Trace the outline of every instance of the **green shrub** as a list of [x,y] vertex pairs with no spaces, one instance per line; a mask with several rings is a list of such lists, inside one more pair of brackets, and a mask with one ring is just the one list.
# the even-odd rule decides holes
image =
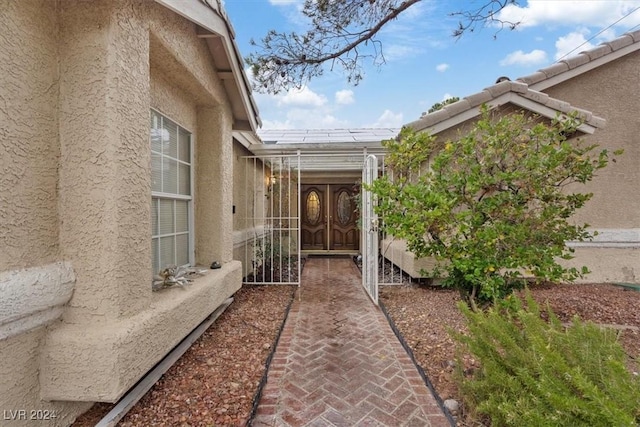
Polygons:
[[626,356],[618,341],[616,332],[576,318],[566,329],[551,310],[547,307],[548,323],[541,316],[539,307],[528,294],[525,303],[515,297],[508,298],[507,303],[484,312],[471,310],[466,304],[459,304],[468,322],[469,335],[457,335],[459,358],[464,354],[471,355],[479,362],[480,368],[465,377],[460,359],[457,377],[465,407],[472,419],[490,419],[492,426],[640,426],[640,379],[632,375],[625,367]]
[[547,123],[538,117],[515,113],[500,117],[492,113],[484,105],[481,117],[471,130],[454,141],[441,141],[427,133],[404,128],[397,139],[384,141],[389,154],[384,158],[389,172],[365,188],[374,192],[378,201],[376,211],[383,218],[382,227],[387,233],[407,242],[408,249],[417,257],[433,257],[438,262],[436,269],[427,273],[434,277],[445,277],[444,285],[459,290],[464,297],[472,302],[491,303],[510,294],[513,289],[524,285],[525,277],[532,277],[539,281],[571,281],[588,272],[588,268],[579,269],[562,267],[560,260],[573,258],[573,249],[564,245],[568,241],[581,241],[593,238],[586,224],[576,224],[569,219],[592,197],[591,193],[580,193],[587,188],[570,184],[584,184],[592,180],[597,172],[609,163],[609,153],[574,136],[581,122],[574,116],[557,119]]

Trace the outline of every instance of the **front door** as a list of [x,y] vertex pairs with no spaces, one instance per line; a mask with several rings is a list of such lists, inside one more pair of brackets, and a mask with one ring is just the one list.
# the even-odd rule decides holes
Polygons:
[[357,228],[357,211],[354,197],[356,193],[352,184],[323,184],[321,185],[303,185],[301,189],[302,223],[302,250],[311,251],[337,251],[352,252],[359,250],[359,232]]

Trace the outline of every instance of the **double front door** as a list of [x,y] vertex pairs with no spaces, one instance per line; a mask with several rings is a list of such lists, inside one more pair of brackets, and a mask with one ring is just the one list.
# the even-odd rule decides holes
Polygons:
[[301,234],[302,242],[301,249],[307,251],[357,251],[359,247],[359,231],[357,227],[358,214],[355,196],[357,192],[353,184],[322,184],[320,185],[301,185],[301,192]]

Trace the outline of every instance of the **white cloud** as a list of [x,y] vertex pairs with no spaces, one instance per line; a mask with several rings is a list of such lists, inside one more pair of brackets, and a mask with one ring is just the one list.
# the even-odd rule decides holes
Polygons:
[[394,61],[409,57],[413,57],[419,55],[421,51],[421,47],[413,47],[406,44],[390,43],[384,46],[383,46],[382,50],[385,61]]
[[262,129],[292,129],[294,128],[291,122],[287,120],[285,121],[273,120],[263,119],[262,122]]
[[585,35],[585,31],[581,32],[577,31],[568,34],[565,36],[559,37],[555,44],[556,50],[555,59],[557,60],[568,55],[569,56],[575,55],[583,51],[588,50],[595,46],[586,40]]
[[602,31],[598,34],[596,39],[600,42],[609,41],[617,37],[615,31],[611,28]]
[[319,118],[319,125],[316,125],[316,127],[325,128],[341,128],[346,127],[346,121],[337,119],[336,117],[330,114],[327,114]]
[[442,98],[441,102],[444,101],[446,101],[447,99],[454,98],[452,97],[454,96],[449,93],[445,93]]
[[285,95],[278,97],[278,106],[294,106],[304,108],[313,108],[320,107],[326,104],[327,100],[325,96],[317,93],[305,86],[300,89],[289,89]]
[[262,129],[321,129],[344,128],[351,127],[348,121],[339,119],[329,112],[322,109],[312,110],[294,108],[283,112],[279,117],[267,119],[263,119],[263,124]]
[[354,94],[352,90],[346,89],[345,90],[341,90],[336,92],[335,95],[335,102],[340,105],[346,105],[351,104],[355,102]]
[[436,66],[436,70],[440,72],[445,72],[448,68],[449,70],[450,65],[446,63],[443,63]]
[[518,50],[513,52],[509,54],[503,59],[498,63],[502,66],[518,65],[522,65],[526,66],[535,65],[547,62],[547,55],[545,51],[539,49],[535,49],[528,53],[523,52],[522,50]]
[[404,120],[402,113],[395,113],[390,110],[386,109],[376,121],[376,122],[372,124],[364,127],[381,128],[397,128],[402,126]]
[[293,128],[302,129],[336,128],[345,128],[350,126],[348,121],[336,118],[328,108],[320,108],[312,110],[304,109],[291,109],[286,112],[286,122],[290,123]]
[[[632,12],[636,7],[640,6],[640,0],[592,0],[588,1],[548,0],[529,0],[525,6],[510,4],[497,15],[498,19],[514,22],[520,22],[519,27],[523,28],[540,25],[560,25],[564,26],[589,25],[600,27],[614,22]],[[619,24],[627,28],[640,23],[640,12],[636,12],[623,19]]]

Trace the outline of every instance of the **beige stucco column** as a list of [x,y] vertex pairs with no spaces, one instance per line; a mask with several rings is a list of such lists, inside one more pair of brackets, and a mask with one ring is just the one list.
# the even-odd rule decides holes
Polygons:
[[200,107],[198,111],[198,121],[195,164],[196,170],[195,227],[197,231],[195,245],[196,264],[209,265],[214,261],[225,263],[231,261],[233,256],[233,220],[231,207],[233,203],[233,148],[230,112],[222,107]]
[[73,298],[65,315],[66,323],[86,322],[87,316],[113,318],[132,315],[145,307],[151,292],[150,261],[150,191],[148,122],[149,104],[148,32],[143,22],[136,22],[135,13],[124,16],[118,13],[121,4],[117,2],[88,2],[62,1],[60,13],[60,132],[61,154],[59,178],[60,244],[63,258],[73,264],[77,277]]
[[[0,204],[0,215],[12,224],[0,238],[8,250],[0,256],[0,295],[5,297],[0,309],[0,407],[7,410],[52,409],[59,415],[54,425],[69,425],[75,416],[97,401],[115,402],[181,340],[241,286],[241,262],[231,260],[231,180],[232,166],[231,107],[215,70],[206,40],[200,39],[192,22],[152,0],[57,0],[28,0],[9,2],[0,19],[13,43],[7,57],[8,70],[0,76],[0,92],[19,107],[0,112],[0,119],[9,112],[5,135],[0,128],[0,147],[6,147],[10,157],[0,159],[7,172],[0,182],[18,185],[9,194],[10,210]],[[201,258],[223,261],[222,269],[206,271],[188,286],[156,292],[151,291],[151,171],[149,133],[149,108],[161,108],[176,99],[186,105],[186,122],[194,132],[199,193],[194,191],[194,204],[213,213],[200,210],[195,219]],[[154,46],[167,85],[175,96],[150,100],[150,57]],[[199,105],[216,106],[204,109],[196,120]],[[151,27],[159,44],[150,43]]]

